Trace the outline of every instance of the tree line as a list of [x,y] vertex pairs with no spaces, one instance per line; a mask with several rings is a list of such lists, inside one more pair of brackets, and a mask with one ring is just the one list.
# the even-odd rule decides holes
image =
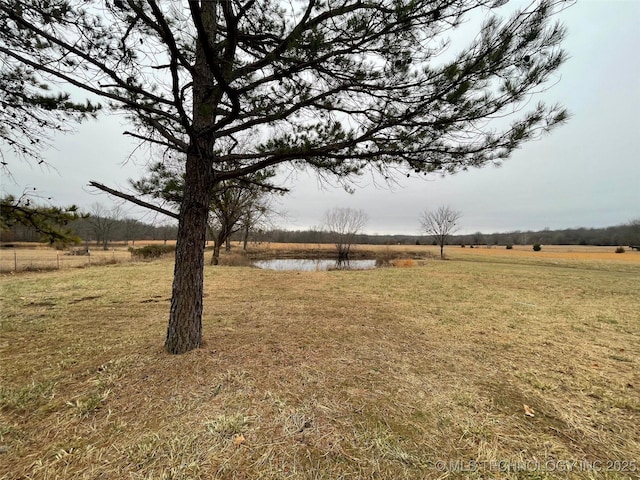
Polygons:
[[[623,246],[640,244],[640,221],[636,220],[625,224],[601,228],[573,228],[554,230],[546,229],[538,231],[530,230],[525,231],[517,230],[507,232],[462,234],[449,236],[446,245],[488,247],[514,245],[529,245],[537,243],[549,245]],[[253,237],[256,241],[280,243],[333,243],[331,233],[319,227],[305,230],[296,230],[276,229],[258,232]],[[434,245],[438,243],[429,235],[413,235],[357,234],[354,239],[353,244],[392,245]]]
[[[447,245],[484,246],[529,245],[536,243],[551,245],[626,246],[640,244],[640,225],[637,221],[620,225],[601,228],[573,228],[554,230],[517,230],[506,232],[451,235],[447,240]],[[68,226],[82,244],[96,245],[101,249],[106,238],[107,243],[116,242],[135,246],[135,241],[176,241],[177,225],[155,225],[131,218],[111,219],[107,217],[89,218],[73,220]],[[328,244],[335,243],[334,235],[323,226],[302,230],[292,230],[277,228],[254,230],[246,238],[244,232],[238,232],[231,235],[229,240],[235,242],[266,243],[309,243]],[[389,245],[432,245],[434,241],[430,235],[414,235],[370,234],[358,233],[353,238],[352,244]],[[42,240],[42,234],[35,229],[21,224],[16,224],[0,233],[0,239],[3,243],[20,242],[38,242]],[[209,233],[207,243],[212,247],[214,238]]]

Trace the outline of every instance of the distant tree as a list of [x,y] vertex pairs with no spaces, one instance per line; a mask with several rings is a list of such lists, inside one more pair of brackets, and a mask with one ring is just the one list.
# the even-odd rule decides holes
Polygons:
[[338,261],[348,261],[350,250],[355,238],[366,224],[368,219],[367,214],[362,210],[357,210],[349,208],[335,208],[325,212],[324,222],[326,229],[335,245],[338,253]]
[[101,203],[94,203],[87,221],[95,236],[96,242],[98,244],[102,244],[103,250],[107,250],[109,242],[113,233],[114,228],[120,219],[120,209],[117,207],[110,209],[105,208]]
[[169,223],[165,223],[156,227],[159,232],[160,236],[163,241],[163,244],[166,245],[168,240],[174,240],[176,236],[176,231],[177,229],[175,224]]
[[483,243],[484,241],[484,235],[479,231],[478,231],[473,234],[472,239],[473,239],[472,244],[477,245],[479,245]]
[[[500,17],[501,0],[309,0],[292,2],[241,0],[191,0],[184,3],[141,0],[34,1],[2,0],[0,5],[0,51],[13,71],[20,66],[33,70],[37,82],[48,77],[72,85],[109,102],[111,109],[125,114],[134,126],[125,133],[143,142],[181,153],[185,166],[185,187],[180,209],[173,286],[165,348],[172,353],[183,353],[201,345],[205,240],[210,201],[216,185],[286,163],[298,168],[308,167],[344,180],[371,169],[387,177],[395,173],[448,173],[503,161],[525,142],[567,120],[565,109],[531,101],[567,58],[560,47],[565,30],[551,18],[566,2],[562,0],[545,0],[528,3],[507,18]],[[467,45],[453,48],[448,37],[474,11],[486,19]],[[244,132],[249,143],[242,151],[221,152],[220,143],[231,143]],[[135,197],[121,193],[125,199],[137,202]],[[516,116],[510,124],[503,119]]]
[[243,250],[246,252],[250,234],[253,232],[261,231],[269,227],[274,217],[279,214],[273,206],[272,198],[266,197],[257,198],[251,209],[246,210],[240,220],[240,230],[242,233]]
[[444,246],[447,244],[449,237],[459,229],[458,222],[461,217],[461,213],[452,209],[448,206],[442,206],[432,211],[425,211],[421,214],[420,219],[422,230],[433,239],[436,245],[440,246],[440,253],[441,259],[445,259],[444,252]]
[[241,230],[242,226],[240,222],[242,218],[255,208],[257,204],[258,192],[254,189],[249,187],[245,188],[235,182],[223,182],[216,189],[215,193],[212,198],[211,218],[213,217],[211,224],[211,230],[217,232],[214,238],[214,246],[210,264],[214,265],[218,263],[221,248],[223,244],[227,244],[227,251],[231,248],[229,242],[233,234]]
[[35,231],[46,241],[51,245],[56,244],[65,245],[71,243],[79,243],[79,239],[69,226],[70,222],[79,219],[81,216],[76,205],[66,207],[44,206],[37,203],[37,199],[25,193],[18,198],[10,195],[0,198],[0,232],[5,231],[17,225],[22,225]]
[[124,236],[125,245],[128,245],[130,240],[132,243],[132,245],[135,245],[135,241],[142,233],[145,226],[139,220],[132,218],[125,218],[123,227],[122,232]]

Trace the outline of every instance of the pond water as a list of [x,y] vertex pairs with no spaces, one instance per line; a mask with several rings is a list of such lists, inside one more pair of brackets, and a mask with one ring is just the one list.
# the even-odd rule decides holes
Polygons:
[[254,265],[259,268],[266,269],[284,271],[325,271],[331,269],[350,269],[354,270],[371,269],[375,268],[375,260],[352,260],[348,262],[339,262],[335,260],[327,259],[272,259],[270,260],[262,260],[254,262]]

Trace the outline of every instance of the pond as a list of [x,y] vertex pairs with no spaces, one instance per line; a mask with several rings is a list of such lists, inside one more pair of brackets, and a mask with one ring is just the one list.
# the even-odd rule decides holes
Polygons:
[[262,260],[254,262],[254,265],[259,268],[266,269],[284,271],[325,271],[331,269],[349,269],[354,270],[371,269],[375,268],[375,260],[353,260],[346,262],[338,262],[337,260],[325,259],[272,259],[270,260]]

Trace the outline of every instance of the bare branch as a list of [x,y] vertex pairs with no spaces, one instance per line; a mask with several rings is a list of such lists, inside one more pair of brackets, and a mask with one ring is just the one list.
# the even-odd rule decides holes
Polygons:
[[94,181],[90,181],[89,185],[110,194],[128,201],[137,205],[168,216],[172,218],[179,219],[179,215],[178,214],[141,200],[132,195],[126,194],[122,192],[112,189],[104,185]]

